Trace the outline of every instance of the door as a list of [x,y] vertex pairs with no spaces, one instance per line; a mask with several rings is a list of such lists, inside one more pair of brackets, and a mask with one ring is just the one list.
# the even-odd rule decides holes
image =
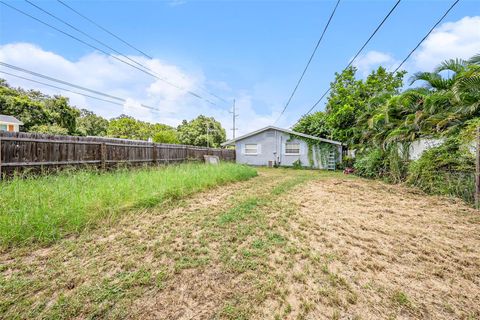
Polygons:
[[10,124],[8,126],[8,130],[9,132],[13,132],[14,130],[14,125]]

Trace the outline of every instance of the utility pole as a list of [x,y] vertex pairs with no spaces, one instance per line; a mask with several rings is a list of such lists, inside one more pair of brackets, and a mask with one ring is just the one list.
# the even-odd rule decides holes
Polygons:
[[232,118],[233,126],[231,130],[233,131],[233,139],[235,139],[236,134],[235,134],[238,129],[237,127],[236,129],[236,118],[240,115],[236,114],[235,102],[235,98],[233,101],[233,111],[229,112],[232,113]]
[[209,129],[209,124],[207,121],[207,128],[206,132],[207,138],[207,148],[209,148],[209,135],[210,127]]

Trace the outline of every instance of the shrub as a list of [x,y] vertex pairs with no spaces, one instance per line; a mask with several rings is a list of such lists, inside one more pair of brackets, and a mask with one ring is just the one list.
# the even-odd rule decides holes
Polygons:
[[442,145],[425,151],[419,159],[411,163],[409,169],[409,176],[407,182],[410,185],[415,186],[430,194],[439,194],[459,197],[470,203],[474,202],[475,179],[474,181],[475,166],[473,154],[456,139],[451,138]]
[[300,159],[297,160],[292,163],[293,168],[296,169],[302,169],[302,163]]
[[382,178],[387,171],[386,166],[386,155],[384,151],[378,148],[367,150],[357,155],[356,160],[354,166],[357,175],[368,178]]
[[392,144],[385,150],[378,148],[370,149],[358,155],[354,164],[354,167],[357,175],[368,178],[379,178],[389,181],[387,182],[399,183],[405,181],[408,171],[408,144]]
[[338,164],[337,168],[341,170],[345,169],[346,168],[354,168],[355,160],[355,158],[348,156],[343,156],[342,159],[341,163]]

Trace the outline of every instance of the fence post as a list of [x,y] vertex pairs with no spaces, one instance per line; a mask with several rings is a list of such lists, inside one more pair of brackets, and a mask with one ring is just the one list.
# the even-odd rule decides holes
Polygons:
[[103,141],[100,146],[101,154],[101,166],[104,171],[106,168],[106,152],[107,154],[106,145]]
[[476,164],[475,185],[475,206],[477,210],[480,209],[480,127],[477,127],[476,136]]
[[153,164],[155,164],[156,166],[157,162],[157,148],[155,142],[153,145],[152,152]]

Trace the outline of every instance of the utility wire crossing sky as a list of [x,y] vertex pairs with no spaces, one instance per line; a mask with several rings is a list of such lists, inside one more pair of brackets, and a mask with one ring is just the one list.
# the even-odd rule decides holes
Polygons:
[[[478,53],[480,46],[480,6],[473,0],[408,1],[404,0],[373,2],[336,0],[316,2],[166,2],[132,1],[85,2],[26,0],[16,2],[0,0],[0,56],[2,76],[12,85],[41,90],[48,94],[58,94],[60,89],[78,108],[86,108],[106,117],[113,117],[125,112],[142,120],[177,125],[184,119],[190,119],[202,114],[218,118],[227,129],[231,127],[231,101],[236,100],[238,135],[273,123],[285,127],[297,121],[300,116],[321,108],[335,73],[344,70],[345,63],[358,68],[358,76],[363,77],[380,65],[392,70],[406,69],[410,73],[432,70],[435,65],[448,58],[467,58]],[[28,77],[12,72],[32,73]],[[324,91],[313,105],[311,100]],[[369,34],[366,42],[358,43]],[[427,34],[424,29],[433,25]],[[53,84],[62,83],[65,88]]]

